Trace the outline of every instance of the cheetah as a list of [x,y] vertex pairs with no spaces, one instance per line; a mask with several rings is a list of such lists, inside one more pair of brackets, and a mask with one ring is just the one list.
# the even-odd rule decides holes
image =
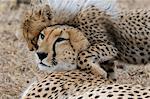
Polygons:
[[[40,33],[38,42],[37,43],[39,47],[38,48],[36,52],[37,59],[37,63],[39,68],[44,71],[50,72],[57,71],[72,70],[77,69],[86,70],[86,69],[90,71],[94,74],[98,76],[99,74],[106,78],[110,75],[110,79],[114,75],[115,78],[114,66],[113,68],[114,64],[113,63],[109,63],[105,63],[105,60],[113,58],[117,53],[112,52],[111,55],[107,56],[102,56],[103,54],[107,54],[107,52],[105,49],[106,47],[111,50],[112,50],[116,49],[111,45],[107,45],[103,43],[101,43],[96,45],[94,45],[100,49],[98,50],[96,54],[94,49],[93,51],[92,49],[94,48],[92,47],[87,39],[80,30],[70,26],[64,25],[55,25],[57,26],[53,26],[47,27]],[[106,67],[106,64],[108,65],[109,64],[108,68],[104,68]],[[84,64],[81,63],[82,60],[84,60]],[[85,53],[87,52],[91,51],[90,52],[92,53]],[[104,52],[99,51],[100,50],[103,50]],[[112,66],[112,67],[110,66],[111,64]],[[108,75],[107,73],[108,70]]]
[[112,23],[114,23],[112,27],[110,25],[110,29],[111,27],[113,31],[111,31],[107,33],[112,33],[112,38],[116,40],[113,40],[117,49],[118,49],[118,53],[117,58],[122,61],[127,63],[134,64],[146,64],[150,62],[150,26],[150,10],[146,10],[142,9],[144,10],[135,10],[127,12],[121,13],[120,14],[117,19],[118,20],[113,20]]
[[[32,50],[38,50],[38,46],[39,47],[37,43],[40,32],[43,29],[48,26],[61,25],[67,25],[72,26],[75,28],[79,29],[87,39],[90,45],[88,48],[82,51],[78,54],[77,63],[78,68],[83,70],[86,69],[94,69],[91,71],[101,71],[99,72],[95,72],[96,76],[97,74],[104,70],[107,74],[107,78],[111,78],[115,79],[115,68],[114,61],[117,60],[133,64],[145,64],[149,63],[150,59],[150,44],[148,41],[150,40],[149,25],[150,18],[149,14],[149,10],[143,10],[131,11],[119,13],[115,16],[112,15],[107,13],[107,10],[101,10],[100,8],[89,1],[89,5],[91,3],[91,5],[86,6],[81,9],[78,9],[77,13],[71,14],[67,14],[71,17],[70,18],[62,16],[59,14],[65,13],[66,9],[64,7],[63,11],[59,9],[58,13],[56,13],[56,8],[54,12],[53,9],[54,5],[52,7],[47,5],[39,10],[34,11],[28,14],[29,16],[25,18],[24,22],[23,23],[23,33],[26,40],[31,51]],[[55,13],[62,17],[60,18],[54,15]],[[77,1],[73,2],[73,4],[78,2]],[[66,0],[66,4],[70,4],[67,2]],[[43,55],[39,55],[43,57],[44,53]],[[54,64],[56,64],[55,62],[54,60]],[[105,72],[104,75],[106,76]]]
[[33,82],[24,92],[21,97],[21,99],[149,99],[150,97],[150,87],[143,87],[139,85],[124,84],[120,84],[114,83],[114,82],[107,79],[104,79],[102,76],[96,77],[92,74],[85,71],[77,70],[78,69],[75,70],[59,72],[53,72],[49,74],[44,78],[41,79],[41,80]]
[[[114,72],[115,71],[114,60],[116,60],[125,63],[138,65],[136,64],[146,64],[150,63],[150,41],[149,43],[150,37],[149,27],[150,19],[150,10],[132,10],[124,12],[120,12],[115,18],[111,18],[98,10],[94,8],[90,8],[91,12],[89,9],[85,10],[85,12],[82,12],[77,20],[80,21],[77,27],[76,28],[80,29],[84,34],[87,38],[91,45],[91,49],[90,47],[88,51],[82,51],[79,55],[78,59],[79,61],[78,65],[81,66],[81,69],[86,67],[83,66],[89,67],[87,66],[89,65],[84,62],[85,57],[83,58],[83,54],[91,54],[91,51],[95,51],[96,54],[93,54],[90,56],[95,55],[99,55],[99,53],[104,52],[101,56],[102,57],[95,57],[99,59],[106,57],[105,61],[99,61],[100,65],[108,74],[108,76],[113,76],[110,78],[116,78]],[[100,49],[99,47],[102,47],[103,46],[106,48],[101,50]],[[108,56],[113,56],[109,59]],[[98,13],[100,13],[103,15],[98,15]],[[109,48],[108,45],[112,45]],[[87,13],[89,11],[91,14]],[[89,22],[87,25],[87,21]]]
[[103,75],[96,76],[93,72],[93,71],[87,69],[83,70],[77,68],[75,64],[77,64],[76,59],[79,53],[89,48],[89,43],[87,39],[80,30],[77,29],[69,26],[56,25],[56,26],[47,27],[40,33],[38,41],[38,45],[39,47],[37,51],[37,55],[39,59],[38,62],[38,66],[45,71],[46,70],[50,71],[52,72],[45,77],[40,80],[35,81],[25,90],[21,96],[21,99],[39,99],[37,98],[44,99],[92,99],[130,99],[141,98],[146,99],[150,98],[150,87],[146,87],[146,88],[139,85],[122,84],[118,84],[111,80],[107,79],[104,78]]
[[[139,85],[135,85],[125,84],[121,85],[109,80],[104,78],[105,72],[104,75],[99,75],[102,74],[100,72],[98,76],[95,76],[95,72],[96,70],[104,72],[100,67],[102,65],[106,65],[104,61],[104,63],[99,63],[98,67],[94,65],[90,65],[95,69],[89,69],[87,68],[83,70],[77,66],[78,62],[78,60],[80,64],[79,56],[81,59],[80,54],[84,59],[88,58],[83,56],[87,55],[89,55],[83,51],[85,51],[91,49],[92,45],[91,47],[89,40],[85,37],[83,32],[76,28],[65,25],[66,26],[61,25],[57,25],[53,26],[47,27],[42,31],[41,31],[37,42],[38,48],[36,52],[39,59],[38,64],[39,68],[52,72],[40,81],[36,81],[29,86],[25,91],[21,97],[23,99],[34,99],[38,98],[47,99],[54,99],[52,98],[59,99],[87,99],[91,98],[98,99],[135,99],[133,98],[142,99],[146,99],[150,98],[150,87],[143,87]],[[104,45],[100,45],[99,47],[105,51],[106,47],[111,48],[111,47],[113,48],[114,47],[110,44],[107,45],[107,47],[105,43],[105,48]],[[94,50],[90,50],[93,55],[96,51]],[[98,55],[101,55],[100,52],[104,52],[102,51],[101,50]],[[114,53],[109,54],[113,56]],[[85,63],[86,63],[91,61],[85,61]],[[100,59],[102,58],[106,58],[104,57],[100,57]],[[108,59],[110,58],[105,57]]]
[[[26,17],[23,23],[23,33],[26,40],[28,44],[29,49],[32,50],[36,50],[38,49],[38,45],[37,43],[40,31],[42,31],[43,28],[50,25],[51,26],[59,24],[59,25],[68,24],[79,29],[81,28],[78,25],[82,24],[82,21],[77,18],[83,16],[81,15],[84,10],[84,9],[88,8],[89,12],[90,12],[93,10],[92,14],[94,11],[98,11],[100,10],[99,9],[103,7],[99,7],[98,6],[102,3],[99,1],[86,0],[88,1],[84,1],[85,4],[87,4],[83,6],[83,1],[80,6],[80,10],[75,12],[69,13],[67,13],[67,9],[69,8],[64,8],[65,10],[63,13],[67,14],[68,17],[69,15],[69,20],[65,15],[65,17],[60,15],[62,14],[62,8],[57,8],[57,9],[54,6],[56,6],[57,5],[52,5],[52,9],[53,7],[55,8],[54,10],[59,10],[57,11],[60,13],[55,13],[59,15],[53,15],[49,6],[45,5],[43,9],[37,10],[39,8],[35,8],[36,10],[37,11],[31,10],[34,11],[30,13],[29,11],[28,15],[30,15]],[[97,68],[101,69],[99,70],[104,70],[98,67],[100,66],[98,65],[102,62],[112,66],[106,66],[108,69],[102,64],[101,66],[107,71],[112,73],[111,75],[114,75],[114,64],[111,62],[104,62],[106,61],[113,58],[112,56],[116,54],[115,51],[117,50],[111,45],[109,44],[112,43],[107,40],[105,43],[107,42],[106,46],[109,46],[108,49],[110,46],[110,50],[113,50],[112,54],[109,56],[106,55],[105,50],[102,54],[101,52],[97,58],[97,55],[95,55],[91,61],[89,56],[89,59],[91,62],[89,62],[90,67],[89,65],[87,68],[88,69],[90,69],[92,64],[93,65],[96,67],[91,69],[93,69],[97,71],[99,71],[95,69]],[[99,24],[100,26],[98,30],[98,31],[101,30],[99,33],[100,35],[93,35],[93,37],[90,37],[94,39],[95,36],[96,36],[100,38],[104,36],[106,36],[103,38],[107,38],[107,36],[105,34],[106,31],[103,26]],[[104,42],[99,42],[103,40],[96,40],[96,42],[91,41],[90,40],[91,46],[92,47],[88,49],[92,51],[94,46],[99,46],[98,42],[99,43],[103,46],[99,48],[102,49],[105,47],[105,46]],[[102,9],[108,11],[108,13],[111,13],[107,10],[110,10],[110,8],[112,13],[115,8],[111,8],[114,1],[108,0],[107,5],[110,1],[109,9],[106,10],[107,6]],[[76,5],[77,4],[82,1],[75,0],[73,3],[71,2],[66,0],[67,3],[66,4],[70,5],[70,3]],[[102,13],[98,13],[98,15],[106,15],[101,9],[100,11]],[[88,65],[88,64],[84,64],[84,66],[78,68],[85,69],[86,69],[86,65]],[[104,57],[99,60],[98,58],[102,56],[100,54],[105,55]],[[92,63],[91,63],[92,61],[96,61],[96,64]],[[83,33],[86,37],[89,37],[89,35],[87,35]],[[97,8],[95,8],[96,4],[97,5]],[[87,53],[87,54],[91,55],[92,54]],[[59,17],[56,18],[56,16],[59,16]],[[90,14],[92,13],[88,13],[86,14]],[[104,2],[106,3],[107,0]],[[63,5],[62,5],[63,7],[65,6]],[[60,16],[62,18],[59,18]],[[76,22],[80,21],[79,22],[79,23]],[[96,50],[99,51],[99,50],[100,49]],[[113,78],[113,76],[112,77],[109,78]],[[51,4],[53,4],[52,2]],[[77,9],[76,7],[75,9]],[[61,11],[59,11],[60,9]],[[79,13],[80,11],[81,13]],[[90,30],[89,32],[91,32]],[[97,72],[96,74],[98,74]],[[94,5],[95,3],[95,6]],[[92,7],[92,10],[91,9]],[[66,10],[66,13],[65,12]],[[88,39],[89,41],[89,38]],[[81,61],[80,62],[81,64]],[[110,67],[110,70],[109,68]]]

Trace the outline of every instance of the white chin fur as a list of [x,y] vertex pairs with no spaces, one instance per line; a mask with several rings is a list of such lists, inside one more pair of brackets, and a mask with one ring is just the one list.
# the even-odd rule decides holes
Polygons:
[[40,63],[40,61],[36,53],[35,54],[34,58],[36,63],[36,64]]
[[52,72],[50,68],[50,67],[43,66],[42,64],[38,64],[39,71],[40,70],[48,72]]
[[43,71],[45,71],[49,73],[56,71],[60,71],[73,70],[77,68],[77,66],[75,65],[70,65],[69,68],[67,64],[64,65],[63,63],[62,65],[50,66],[49,67],[47,66],[41,65],[43,64],[38,64],[38,68]]

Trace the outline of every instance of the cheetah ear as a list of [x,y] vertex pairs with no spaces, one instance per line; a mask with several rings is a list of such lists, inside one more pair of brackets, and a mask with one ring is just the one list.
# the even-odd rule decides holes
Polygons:
[[49,5],[44,5],[43,10],[40,12],[42,12],[42,16],[43,16],[45,20],[49,20],[49,22],[52,18],[52,11]]
[[[33,16],[37,16],[33,18],[44,19],[41,21],[44,22],[51,21],[52,17],[52,11],[49,5],[41,5],[37,6],[33,6],[32,11],[32,13],[35,15]],[[36,20],[37,20],[38,19],[36,19]]]
[[88,48],[89,47],[89,43],[87,39],[80,30],[73,28],[68,28],[70,29],[66,29],[66,32],[69,34],[70,42],[75,50],[75,51],[79,52]]

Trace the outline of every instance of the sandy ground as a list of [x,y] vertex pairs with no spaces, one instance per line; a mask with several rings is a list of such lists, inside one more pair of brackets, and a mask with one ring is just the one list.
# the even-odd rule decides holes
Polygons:
[[[33,59],[34,54],[31,52],[29,52],[25,42],[22,40],[17,39],[16,35],[14,34],[19,34],[20,30],[21,13],[21,12],[27,8],[27,6],[21,5],[21,7],[16,9],[14,8],[15,4],[14,0],[0,0],[0,99],[17,99],[20,94],[23,90],[23,86],[26,86],[29,82],[30,84],[31,79],[38,76],[38,77],[42,77],[44,74],[37,69],[34,63],[34,57]],[[140,84],[146,86],[150,86],[150,76],[149,78],[150,70],[150,66],[148,65],[146,66],[128,66],[125,71],[123,70],[118,70],[118,83],[125,83]],[[148,0],[118,0],[119,6],[122,9],[127,10],[137,8],[147,8],[150,3],[150,1]]]

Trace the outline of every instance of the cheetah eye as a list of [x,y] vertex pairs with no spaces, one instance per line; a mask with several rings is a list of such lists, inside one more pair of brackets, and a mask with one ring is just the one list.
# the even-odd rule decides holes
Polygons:
[[59,38],[55,41],[58,42],[60,42],[65,40],[69,40],[64,38]]
[[60,37],[56,39],[55,43],[58,43],[63,41],[70,40],[65,38]]
[[41,32],[39,37],[43,40],[45,37],[45,35]]

